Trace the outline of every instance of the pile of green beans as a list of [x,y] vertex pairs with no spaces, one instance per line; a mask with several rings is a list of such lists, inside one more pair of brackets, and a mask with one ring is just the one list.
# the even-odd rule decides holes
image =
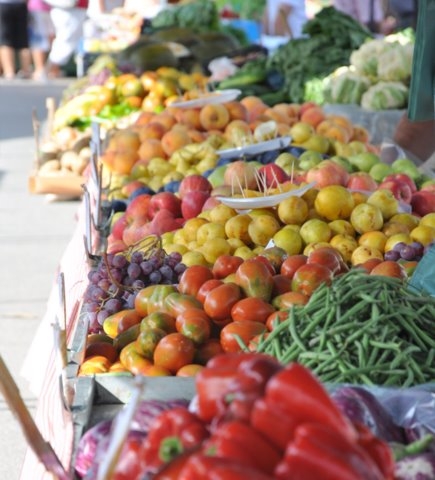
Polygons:
[[435,298],[411,290],[402,280],[392,277],[369,275],[362,269],[353,268],[348,272],[335,278],[330,286],[322,285],[314,292],[306,305],[289,308],[289,317],[274,327],[272,331],[259,342],[257,350],[274,356],[284,364],[296,361],[306,366],[324,382],[407,387],[435,381]]

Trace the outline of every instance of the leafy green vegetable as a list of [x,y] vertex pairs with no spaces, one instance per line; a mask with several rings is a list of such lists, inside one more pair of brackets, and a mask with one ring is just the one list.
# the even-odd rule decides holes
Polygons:
[[366,109],[371,110],[399,109],[405,107],[407,103],[409,90],[403,83],[397,82],[385,82],[381,81],[371,87],[362,95],[361,102],[361,106]]
[[279,47],[269,58],[267,68],[279,70],[285,77],[285,83],[284,88],[291,102],[301,102],[306,101],[306,83],[310,80],[327,76],[340,66],[349,65],[350,54],[368,39],[372,38],[372,34],[359,23],[349,16],[331,7],[325,7],[315,17],[306,23],[303,30],[307,37],[293,39]]
[[162,10],[152,19],[152,28],[159,28],[172,26],[185,27],[190,28],[194,31],[206,31],[219,29],[219,17],[217,7],[214,1],[210,0],[197,0],[186,3],[176,4]]

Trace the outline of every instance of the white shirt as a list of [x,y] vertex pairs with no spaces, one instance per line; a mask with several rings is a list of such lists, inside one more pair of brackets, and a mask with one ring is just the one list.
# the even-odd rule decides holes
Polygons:
[[303,36],[302,29],[307,20],[305,0],[268,0],[267,4],[268,18],[268,31],[269,35],[276,35],[275,29],[275,25],[278,18],[280,5],[281,6],[287,5],[291,7],[291,11],[287,17],[287,22],[293,39]]

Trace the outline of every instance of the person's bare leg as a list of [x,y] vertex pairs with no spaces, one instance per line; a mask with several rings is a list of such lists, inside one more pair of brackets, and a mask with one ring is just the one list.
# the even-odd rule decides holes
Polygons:
[[435,120],[413,122],[408,119],[406,114],[404,114],[397,125],[394,136],[394,140],[397,144],[423,161],[427,160],[435,151]]
[[6,46],[0,46],[0,62],[2,66],[3,72],[4,77],[10,79],[15,77],[15,51],[12,47]]
[[32,50],[32,54],[34,69],[33,78],[36,79],[43,79],[45,75],[45,67],[46,59],[47,55],[45,51],[38,49],[34,49]]
[[32,74],[32,58],[31,53],[29,48],[24,48],[26,49],[21,49],[19,53],[20,65],[20,69],[19,73],[22,77],[26,78],[30,78]]

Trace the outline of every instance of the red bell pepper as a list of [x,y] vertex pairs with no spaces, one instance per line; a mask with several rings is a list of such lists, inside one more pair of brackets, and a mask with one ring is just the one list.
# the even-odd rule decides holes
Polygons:
[[248,420],[251,408],[255,400],[263,395],[265,387],[268,381],[274,374],[282,369],[281,363],[269,355],[254,353],[226,353],[212,358],[204,369],[199,372],[196,378],[197,402],[198,407],[197,414],[203,420],[208,422],[234,418]]
[[250,425],[237,420],[222,423],[205,443],[204,448],[204,452],[212,456],[236,460],[242,464],[253,467],[262,472],[272,475],[276,466],[281,459],[282,455],[261,433],[257,431]]
[[299,423],[315,422],[330,426],[350,440],[356,440],[357,436],[357,432],[349,420],[342,413],[330,397],[328,393],[323,386],[311,372],[308,368],[296,363],[293,363],[288,365],[281,371],[276,374],[271,378],[266,387],[265,396],[266,402],[270,405],[276,404],[280,409]]
[[186,463],[180,473],[178,480],[274,480],[274,477],[261,472],[254,468],[240,463],[239,461],[227,458],[222,458],[210,456],[202,454],[193,454]]
[[251,411],[250,423],[255,429],[263,434],[265,438],[275,446],[282,454],[288,444],[293,438],[294,432],[299,423],[298,417],[293,417],[276,405],[271,405],[263,398],[259,398],[255,402]]
[[317,423],[306,423],[299,426],[296,430],[294,439],[287,448],[283,459],[275,470],[275,477],[279,480],[305,480],[309,479],[324,480],[385,480],[377,465],[365,451],[356,441],[349,440],[334,429],[326,425]]
[[141,453],[141,462],[145,470],[155,469],[182,453],[183,451],[197,447],[201,444],[203,440],[209,437],[209,432],[206,425],[193,413],[183,407],[178,407],[165,411],[158,416],[144,441]]
[[381,471],[385,480],[391,480],[394,478],[395,468],[395,464],[393,452],[388,443],[375,436],[369,428],[362,424],[358,423],[354,425],[356,426],[358,433],[358,443],[370,456],[376,463]]

